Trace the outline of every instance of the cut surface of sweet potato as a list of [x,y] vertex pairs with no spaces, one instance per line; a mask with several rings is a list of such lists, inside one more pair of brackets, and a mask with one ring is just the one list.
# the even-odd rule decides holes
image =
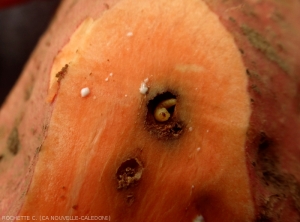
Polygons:
[[[55,59],[51,70],[48,99],[53,107],[46,138],[41,148],[32,181],[19,215],[78,216],[110,215],[112,221],[191,221],[200,216],[209,221],[250,221],[254,215],[245,158],[245,143],[250,114],[250,101],[247,89],[247,75],[239,52],[232,37],[221,24],[217,17],[202,1],[194,0],[155,1],[145,0],[141,1],[123,0],[105,12],[99,19],[86,18],[77,29]],[[176,104],[172,107],[171,116],[167,121],[159,122],[152,116],[156,106],[167,99],[176,99]],[[80,91],[87,87],[90,93],[82,96]]]

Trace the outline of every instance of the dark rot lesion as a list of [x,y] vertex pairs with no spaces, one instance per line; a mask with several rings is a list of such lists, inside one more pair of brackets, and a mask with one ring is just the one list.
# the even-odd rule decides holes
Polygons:
[[150,99],[147,105],[147,111],[145,124],[147,131],[148,131],[159,139],[167,140],[172,139],[178,139],[183,132],[184,128],[183,120],[182,122],[179,117],[177,108],[178,100],[178,96],[168,91],[157,95],[152,99]]
[[68,69],[68,64],[65,64],[64,68],[63,66],[62,69],[54,76],[57,78],[57,82],[59,82],[64,78],[67,73]]
[[134,186],[135,185],[137,185],[140,180],[142,176],[143,170],[144,169],[142,164],[141,161],[136,158],[131,158],[129,159],[128,159],[121,164],[117,170],[116,175],[117,180],[118,184],[117,189],[127,189]]
[[259,177],[265,194],[259,196],[259,211],[257,217],[255,221],[259,222],[268,221],[281,221],[285,210],[287,206],[293,206],[296,212],[300,215],[300,185],[294,175],[287,173],[283,171],[278,157],[276,152],[280,145],[280,144],[273,139],[266,133],[262,131],[258,135],[255,142],[258,145],[256,161],[251,164],[255,167],[256,173]]
[[7,143],[7,147],[10,153],[14,155],[16,155],[19,151],[20,147],[20,143],[18,130],[17,127],[14,127],[11,132],[8,138]]

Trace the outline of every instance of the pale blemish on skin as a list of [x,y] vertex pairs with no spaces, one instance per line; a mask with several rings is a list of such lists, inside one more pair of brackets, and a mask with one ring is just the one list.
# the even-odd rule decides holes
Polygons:
[[[193,184],[191,187],[190,194],[191,197],[193,192],[193,191],[195,187]],[[186,207],[186,209],[187,209],[187,208]]]
[[129,37],[133,36],[133,32],[128,32],[126,35]]
[[205,222],[205,221],[202,215],[198,215],[194,218],[193,222]]
[[109,81],[109,77],[112,77],[113,75],[113,73],[110,73],[108,77],[106,78],[105,79],[106,83],[107,82]]
[[175,66],[175,70],[182,73],[191,72],[200,73],[198,72],[203,72],[204,70],[204,68],[203,67],[196,64],[179,64]]

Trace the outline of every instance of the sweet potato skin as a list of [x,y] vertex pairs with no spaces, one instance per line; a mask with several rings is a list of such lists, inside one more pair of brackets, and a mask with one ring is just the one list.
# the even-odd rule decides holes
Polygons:
[[[251,96],[252,112],[246,148],[249,173],[253,196],[257,212],[257,220],[286,221],[298,221],[300,216],[300,173],[300,129],[299,107],[300,101],[300,62],[300,26],[298,22],[300,18],[300,1],[294,1],[238,1],[232,0],[222,4],[218,1],[206,1],[213,11],[217,13],[225,27],[232,33],[241,52],[249,80],[248,90]],[[289,208],[292,204],[294,209]]]
[[[299,75],[300,71],[299,62],[300,57],[299,22],[299,14],[296,10],[299,6],[299,1],[290,1],[288,5],[282,1],[264,1],[264,3],[244,0],[242,4],[238,1],[206,1],[212,10],[219,15],[221,21],[234,37],[237,45],[241,51],[243,60],[246,67],[249,81],[248,90],[252,99],[252,112],[246,147],[246,158],[250,180],[257,221],[271,220],[276,221],[295,221],[299,219],[300,173],[299,161],[300,155],[300,141],[299,100],[300,88]],[[27,65],[21,78],[0,112],[0,148],[7,149],[7,142],[17,134],[20,138],[18,143],[23,147],[29,147],[25,150],[20,149],[21,155],[14,157],[13,153],[3,155],[1,159],[1,170],[8,168],[12,171],[5,170],[1,175],[1,180],[5,184],[14,184],[17,188],[17,192],[10,186],[6,186],[1,192],[2,206],[0,215],[16,214],[23,200],[19,200],[19,205],[12,205],[28,188],[33,171],[28,170],[37,161],[36,151],[42,144],[47,131],[47,127],[52,111],[52,106],[45,102],[48,88],[49,75],[53,60],[57,53],[68,41],[71,34],[86,16],[97,18],[101,13],[114,5],[113,1],[98,1],[93,4],[88,4],[84,1],[73,2],[67,0],[63,4],[52,25],[39,44],[31,59]],[[11,164],[20,168],[24,172],[16,171]],[[32,132],[28,132],[28,125],[32,126]],[[30,161],[26,159],[26,154],[30,156]],[[55,33],[66,33],[60,36]],[[7,197],[7,192],[13,196]],[[19,134],[14,133],[16,128]]]

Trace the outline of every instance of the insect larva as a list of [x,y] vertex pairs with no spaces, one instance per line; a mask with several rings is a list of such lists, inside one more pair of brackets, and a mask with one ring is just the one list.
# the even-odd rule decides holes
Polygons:
[[164,122],[168,120],[169,119],[171,115],[169,111],[167,110],[176,105],[177,100],[174,98],[170,98],[172,99],[168,99],[161,102],[157,105],[154,111],[154,116],[156,120],[160,122]]

